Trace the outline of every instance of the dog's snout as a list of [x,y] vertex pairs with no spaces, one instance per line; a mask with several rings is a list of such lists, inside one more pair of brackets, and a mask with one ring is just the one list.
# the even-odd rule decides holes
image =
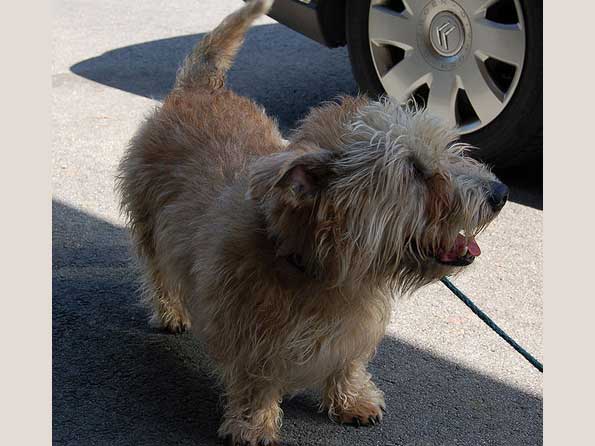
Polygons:
[[504,184],[500,182],[494,181],[490,185],[488,200],[489,203],[495,212],[500,211],[506,203],[509,195],[509,191],[508,187]]

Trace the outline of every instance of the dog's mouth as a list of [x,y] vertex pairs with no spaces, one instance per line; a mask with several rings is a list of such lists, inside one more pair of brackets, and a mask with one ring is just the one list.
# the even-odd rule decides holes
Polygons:
[[458,233],[454,246],[450,250],[441,252],[437,257],[438,261],[443,264],[453,266],[466,266],[472,263],[476,257],[480,255],[481,253],[479,246],[473,237],[468,237]]

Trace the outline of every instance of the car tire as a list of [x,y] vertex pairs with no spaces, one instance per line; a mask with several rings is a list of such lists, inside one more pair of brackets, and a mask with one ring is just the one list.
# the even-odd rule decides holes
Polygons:
[[[504,107],[493,120],[474,131],[462,135],[462,139],[477,147],[471,154],[486,163],[501,168],[521,165],[539,158],[542,153],[542,1],[518,0],[523,14],[525,37],[525,48],[523,65],[514,90]],[[369,35],[369,21],[371,0],[347,0],[346,9],[346,38],[353,74],[361,90],[372,97],[377,97],[386,93],[374,64]]]

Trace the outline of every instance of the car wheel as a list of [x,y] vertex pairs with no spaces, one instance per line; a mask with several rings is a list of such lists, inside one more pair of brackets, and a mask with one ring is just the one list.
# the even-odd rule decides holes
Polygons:
[[361,90],[375,97],[386,93],[404,103],[411,97],[445,120],[450,125],[457,126],[464,139],[479,148],[474,154],[483,161],[501,167],[519,165],[540,155],[542,148],[542,1],[529,0],[347,0],[346,15],[346,37],[353,72]]

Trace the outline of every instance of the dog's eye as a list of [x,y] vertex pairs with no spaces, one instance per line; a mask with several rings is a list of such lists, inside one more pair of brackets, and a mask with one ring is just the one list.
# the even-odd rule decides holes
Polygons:
[[427,180],[430,176],[430,174],[420,162],[414,160],[411,164],[412,164],[412,167],[414,175],[421,180]]

